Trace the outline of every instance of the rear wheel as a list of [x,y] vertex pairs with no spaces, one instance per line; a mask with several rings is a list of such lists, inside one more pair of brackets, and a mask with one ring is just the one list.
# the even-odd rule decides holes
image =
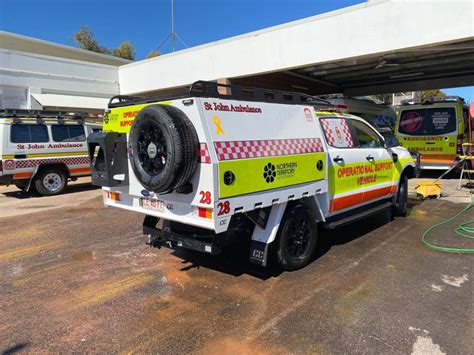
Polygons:
[[393,207],[393,211],[394,215],[404,217],[407,215],[408,203],[408,179],[406,175],[402,175],[400,179],[395,205],[394,203]]
[[317,226],[312,212],[310,208],[302,203],[291,207],[286,212],[274,243],[273,249],[274,259],[281,268],[288,271],[300,269],[309,263],[316,247],[317,237]]
[[67,185],[67,179],[65,174],[61,170],[52,168],[48,168],[39,172],[36,177],[34,183],[37,192],[42,195],[45,196],[57,195],[63,191]]

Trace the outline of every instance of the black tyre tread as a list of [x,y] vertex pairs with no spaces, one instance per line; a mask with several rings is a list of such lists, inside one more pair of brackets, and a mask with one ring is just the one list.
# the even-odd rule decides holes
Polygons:
[[[313,217],[314,217],[310,207],[305,204],[301,203],[300,204],[292,205],[288,206],[282,219],[283,223],[281,223],[275,240],[272,244],[271,249],[271,257],[273,262],[277,264],[277,266],[286,271],[292,271],[303,268],[305,266],[312,260],[313,255],[316,248],[317,238],[317,226]],[[295,211],[302,208],[306,208],[312,217],[313,231],[313,236],[312,245],[310,246],[310,250],[307,257],[303,262],[293,263],[292,260],[286,259],[281,249],[281,240],[283,231],[285,225],[292,216]]]
[[[408,180],[407,176],[404,174],[400,177],[400,181],[396,199],[392,209],[394,215],[400,217],[406,217],[407,213],[407,208],[399,205],[399,195],[401,190],[402,184],[404,184],[405,194],[407,194],[408,186]],[[407,196],[405,196],[405,205],[407,202]]]
[[199,153],[198,149],[195,149],[199,144],[197,135],[192,124],[186,115],[181,111],[171,106],[169,106],[164,109],[169,112],[170,116],[173,117],[175,126],[181,135],[180,148],[182,151],[182,162],[186,162],[181,165],[181,170],[178,174],[178,178],[173,188],[178,188],[185,184],[191,177],[197,166],[199,157],[198,153]]

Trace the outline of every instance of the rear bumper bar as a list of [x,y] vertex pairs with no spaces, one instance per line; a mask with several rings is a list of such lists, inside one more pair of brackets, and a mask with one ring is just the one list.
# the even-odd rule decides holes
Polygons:
[[208,253],[214,255],[220,254],[222,251],[222,246],[216,243],[216,237],[210,237],[208,241],[199,240],[197,235],[185,235],[176,233],[171,231],[170,225],[169,221],[163,220],[163,224],[161,228],[156,227],[160,218],[147,215],[144,220],[143,225],[143,233],[149,237],[147,244],[159,248],[163,246],[172,248],[176,246],[201,252]]

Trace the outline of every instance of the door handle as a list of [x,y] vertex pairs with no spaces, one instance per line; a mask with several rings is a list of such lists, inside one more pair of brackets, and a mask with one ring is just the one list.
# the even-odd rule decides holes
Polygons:
[[365,158],[369,161],[374,161],[375,160],[373,156],[370,155]]
[[425,144],[430,145],[432,145],[436,143],[432,141],[428,141],[426,142],[425,143]]
[[14,159],[25,159],[27,158],[26,154],[14,154]]
[[344,160],[342,157],[338,156],[337,155],[334,159],[333,157],[333,161],[337,163],[341,163],[345,161]]

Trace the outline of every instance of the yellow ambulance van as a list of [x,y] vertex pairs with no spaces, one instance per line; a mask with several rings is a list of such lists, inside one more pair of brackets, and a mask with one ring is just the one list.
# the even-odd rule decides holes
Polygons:
[[462,153],[462,144],[466,142],[469,135],[467,122],[468,116],[468,108],[463,99],[457,96],[426,98],[415,100],[406,100],[402,101],[397,120],[396,131],[396,135],[401,145],[411,151],[418,151],[421,155],[421,169],[435,169],[444,170],[451,167]]

